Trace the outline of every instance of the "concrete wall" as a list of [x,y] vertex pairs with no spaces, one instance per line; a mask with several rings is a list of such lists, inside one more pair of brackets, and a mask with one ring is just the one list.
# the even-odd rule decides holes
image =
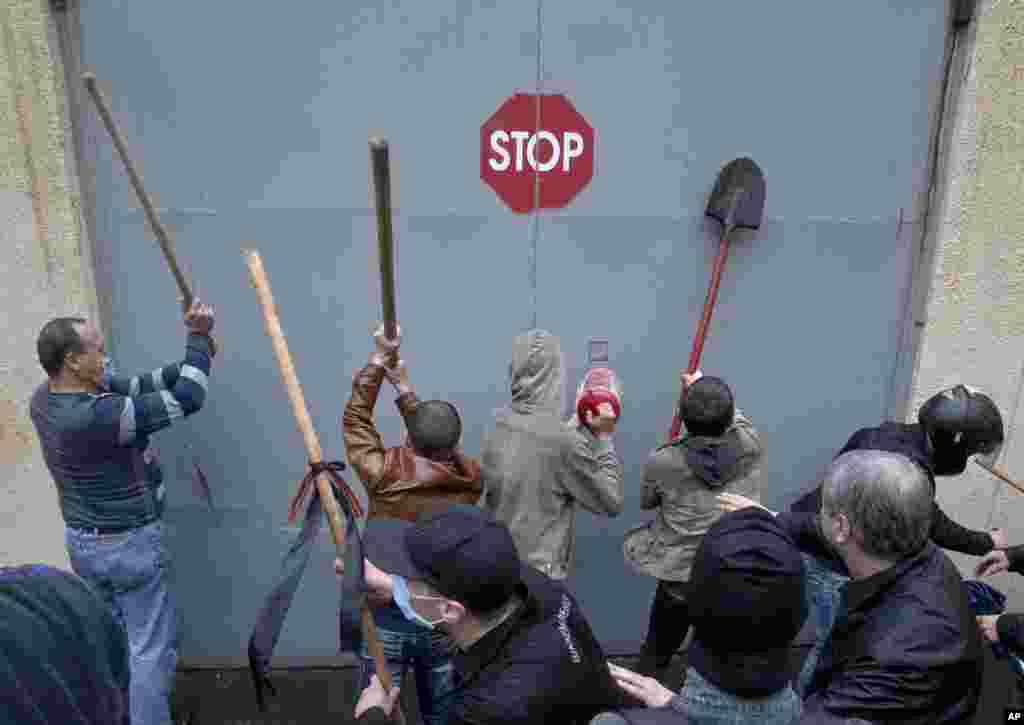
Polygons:
[[[1019,0],[987,0],[978,3],[977,17],[956,35],[941,141],[937,177],[916,284],[918,303],[914,318],[917,357],[908,418],[915,418],[917,407],[935,392],[961,382],[984,390],[993,397],[1003,413],[1009,436],[1000,463],[1019,479],[1024,479],[1024,446],[1020,431],[1024,377],[1024,82],[1024,3]],[[972,463],[963,477],[939,480],[938,502],[953,519],[970,528],[1007,527],[1012,544],[1024,544],[1024,497]],[[991,582],[1009,594],[1012,609],[1024,610],[1024,579],[1010,573]],[[973,576],[974,557],[953,555],[965,576]]]
[[35,343],[39,329],[52,317],[71,314],[97,317],[97,306],[90,247],[84,229],[61,56],[58,28],[47,0],[0,0],[0,250],[0,326],[6,343],[0,369],[0,565],[32,561],[68,568],[56,491],[41,457],[38,441],[28,415],[28,396],[45,377],[36,358]]

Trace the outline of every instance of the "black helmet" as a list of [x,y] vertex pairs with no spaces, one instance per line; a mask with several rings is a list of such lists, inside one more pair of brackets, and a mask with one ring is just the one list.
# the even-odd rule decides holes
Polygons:
[[950,389],[938,393],[923,404],[918,413],[918,421],[928,436],[930,447],[930,457],[935,475],[955,475],[963,472],[969,457],[976,454],[984,457],[984,462],[990,465],[997,459],[1004,440],[1004,430],[1001,416],[994,402],[986,395],[964,385],[958,385]]

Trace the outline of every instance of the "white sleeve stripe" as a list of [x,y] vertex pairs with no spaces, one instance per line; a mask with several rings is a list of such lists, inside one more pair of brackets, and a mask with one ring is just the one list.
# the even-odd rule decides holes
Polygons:
[[131,397],[126,397],[124,407],[121,414],[119,422],[118,445],[125,445],[133,441],[136,435],[136,421],[133,401]]
[[152,381],[154,392],[158,391],[162,391],[166,389],[163,378],[162,368],[153,371],[150,376]]
[[129,396],[133,397],[138,395],[140,390],[140,380],[138,376],[135,376],[130,379]]
[[207,391],[208,385],[208,379],[206,374],[201,370],[191,365],[183,364],[180,369],[180,377],[188,378],[196,383],[205,391]]
[[169,420],[175,420],[183,417],[183,410],[177,399],[169,392],[161,389],[160,394],[164,404]]

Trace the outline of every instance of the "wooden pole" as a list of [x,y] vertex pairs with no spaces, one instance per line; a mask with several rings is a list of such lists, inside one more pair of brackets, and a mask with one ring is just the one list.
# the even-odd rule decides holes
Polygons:
[[[245,253],[251,281],[256,291],[266,326],[298,427],[304,441],[309,461],[314,464],[322,462],[322,452],[319,439],[313,426],[295,370],[260,256],[256,250]],[[320,473],[316,478],[316,485],[327,519],[338,557],[344,559],[346,526],[333,492],[330,477],[325,473]],[[368,606],[364,604],[361,613],[362,632],[374,661],[377,675],[386,690],[391,691],[392,684],[382,644],[377,634],[375,624]]]
[[[124,140],[113,118],[106,100],[98,86],[96,76],[90,72],[85,72],[81,78],[89,93],[121,159],[153,233],[156,237],[164,257],[179,290],[183,312],[188,313],[193,303],[193,292],[180,267],[170,236],[158,216],[154,204],[143,186],[142,181],[130,157]],[[210,336],[212,351],[215,356],[221,348],[215,337]]]
[[993,465],[990,467],[983,464],[976,459],[972,459],[980,466],[999,479],[1013,487],[1019,493],[1024,494],[1024,485],[1022,485],[1013,480],[1006,471],[997,465]]
[[169,235],[159,219],[152,201],[143,186],[141,178],[128,154],[128,150],[121,134],[115,123],[106,100],[97,85],[96,76],[90,72],[83,74],[82,79],[89,93],[122,161],[151,228],[159,244],[181,294],[183,311],[187,312],[192,305],[193,293],[178,263]]
[[376,215],[377,219],[379,260],[382,296],[382,311],[386,338],[394,340],[397,336],[397,323],[395,295],[392,216],[391,209],[389,150],[386,140],[378,138],[370,139],[371,165],[374,183]]

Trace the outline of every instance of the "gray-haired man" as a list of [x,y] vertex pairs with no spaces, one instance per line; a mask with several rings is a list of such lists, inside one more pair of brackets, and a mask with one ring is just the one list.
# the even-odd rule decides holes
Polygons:
[[[881,451],[857,450],[840,455],[827,469],[822,488],[822,505],[820,513],[777,513],[778,520],[804,550],[823,555],[830,551],[842,560],[853,579],[843,587],[841,609],[807,692],[801,723],[838,723],[850,718],[911,724],[969,722],[979,701],[983,660],[980,639],[959,573],[945,553],[930,540],[933,491],[924,471],[905,456]],[[723,508],[732,509],[753,504],[739,496],[722,494]]]

